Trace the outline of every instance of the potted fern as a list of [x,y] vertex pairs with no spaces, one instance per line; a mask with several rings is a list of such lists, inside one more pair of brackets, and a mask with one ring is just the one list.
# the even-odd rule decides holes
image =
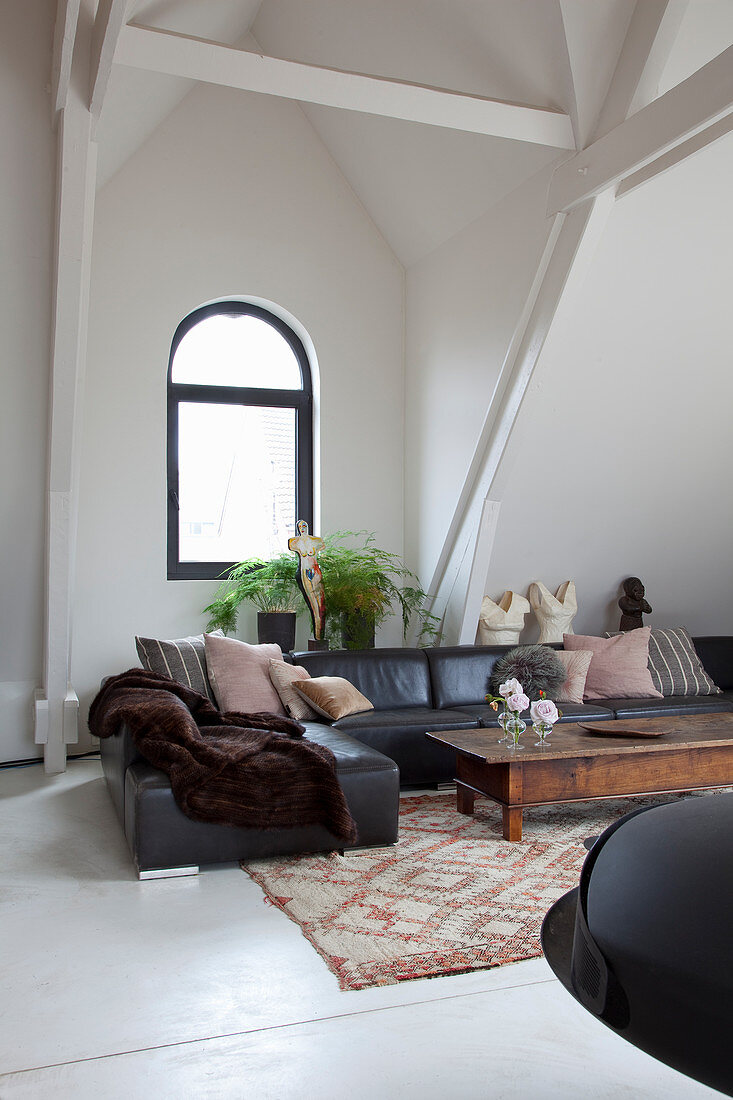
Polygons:
[[433,644],[439,636],[440,621],[424,609],[427,596],[417,578],[404,564],[398,555],[385,551],[376,546],[373,533],[343,531],[326,537],[318,558],[323,577],[326,602],[326,634],[330,643],[349,649],[373,648],[375,631],[393,611],[398,611],[402,619],[404,641],[412,625],[415,621],[419,645]]
[[297,583],[298,562],[291,553],[283,553],[267,561],[257,558],[246,559],[235,566],[218,590],[212,603],[204,609],[210,615],[207,630],[219,628],[228,634],[236,628],[239,609],[242,603],[249,602],[257,608],[258,642],[277,642],[283,651],[293,650],[295,643],[296,615],[302,608],[302,599]]
[[[375,631],[393,611],[401,615],[404,641],[414,622],[419,646],[434,644],[439,636],[440,621],[424,608],[427,597],[418,580],[397,555],[380,550],[372,533],[343,531],[325,537],[318,559],[323,577],[326,607],[326,638],[333,648],[363,649],[374,647]],[[258,608],[258,641],[278,641],[284,651],[294,649],[296,612],[306,610],[297,582],[299,563],[295,554],[285,552],[267,561],[255,558],[242,561],[230,571],[211,604],[204,609],[210,616],[208,629],[222,628],[226,634],[236,629],[239,606],[246,600]],[[288,621],[288,634],[274,633],[271,626],[284,615]]]

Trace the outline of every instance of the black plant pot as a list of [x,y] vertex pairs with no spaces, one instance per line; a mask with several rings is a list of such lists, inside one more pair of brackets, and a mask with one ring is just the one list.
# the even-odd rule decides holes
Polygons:
[[258,640],[261,644],[266,643],[277,643],[283,652],[292,651],[295,647],[296,619],[296,612],[258,612],[257,619]]
[[342,613],[341,622],[342,644],[345,649],[357,650],[375,648],[375,625],[373,616],[360,612]]

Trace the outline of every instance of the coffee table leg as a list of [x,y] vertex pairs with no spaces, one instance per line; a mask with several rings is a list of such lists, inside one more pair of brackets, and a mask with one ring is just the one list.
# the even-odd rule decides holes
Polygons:
[[457,809],[460,814],[472,815],[474,811],[474,805],[476,796],[474,792],[459,782],[457,784]]
[[514,807],[502,806],[503,828],[503,839],[510,841],[521,841],[522,837],[522,807]]

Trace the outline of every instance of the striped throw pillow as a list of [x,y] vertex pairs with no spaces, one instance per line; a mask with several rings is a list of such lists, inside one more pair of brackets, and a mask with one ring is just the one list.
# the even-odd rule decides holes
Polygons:
[[650,634],[648,667],[655,687],[665,696],[698,696],[718,694],[721,690],[707,674],[695,649],[691,636],[684,627],[660,629],[653,628]]
[[[174,640],[162,640],[139,637],[135,638],[137,653],[143,668],[176,681],[207,697],[217,707],[217,703],[207,673],[204,638],[203,634]],[[221,630],[212,632],[218,636],[224,636]]]

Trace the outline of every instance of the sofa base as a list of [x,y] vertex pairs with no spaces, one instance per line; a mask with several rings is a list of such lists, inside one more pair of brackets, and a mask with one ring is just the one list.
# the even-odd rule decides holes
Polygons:
[[194,866],[163,868],[152,870],[138,870],[137,875],[139,880],[144,881],[155,879],[186,877],[195,876],[199,874],[200,869],[198,865]]

